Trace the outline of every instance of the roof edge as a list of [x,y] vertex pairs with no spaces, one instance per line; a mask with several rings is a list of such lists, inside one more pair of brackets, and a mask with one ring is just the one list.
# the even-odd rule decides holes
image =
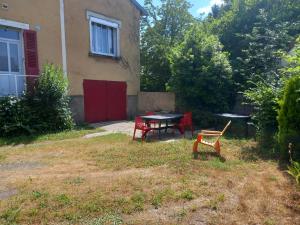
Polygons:
[[148,14],[148,13],[145,9],[145,8],[140,5],[136,0],[130,0],[136,8],[140,11],[143,16],[147,16]]

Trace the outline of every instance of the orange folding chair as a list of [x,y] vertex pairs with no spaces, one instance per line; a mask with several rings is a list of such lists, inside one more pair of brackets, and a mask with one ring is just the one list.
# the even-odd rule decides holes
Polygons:
[[[197,139],[194,143],[193,150],[194,155],[197,155],[198,153],[198,145],[199,143],[214,148],[216,152],[220,155],[221,150],[220,139],[231,124],[231,121],[229,121],[223,130],[224,131],[216,131],[202,130],[200,134],[199,132]],[[205,141],[203,138],[206,137],[215,137],[217,138],[215,142],[211,142]]]

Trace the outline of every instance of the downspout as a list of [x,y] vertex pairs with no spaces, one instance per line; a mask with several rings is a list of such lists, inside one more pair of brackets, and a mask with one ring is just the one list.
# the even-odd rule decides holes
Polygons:
[[61,37],[62,55],[62,59],[63,71],[65,75],[66,78],[67,76],[67,58],[66,43],[66,39],[65,22],[64,4],[64,0],[60,0],[60,15],[61,33]]

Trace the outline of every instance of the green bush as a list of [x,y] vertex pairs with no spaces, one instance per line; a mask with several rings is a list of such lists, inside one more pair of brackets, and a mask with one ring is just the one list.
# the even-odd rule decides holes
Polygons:
[[292,154],[293,159],[298,160],[300,159],[300,75],[295,75],[287,81],[285,86],[283,99],[280,103],[280,108],[278,117],[279,129],[279,133],[278,138],[280,146],[281,152],[282,157],[288,158],[288,147],[289,143],[293,143]]
[[194,25],[186,35],[184,41],[176,48],[174,48],[170,58],[172,71],[172,76],[168,84],[169,85],[168,89],[176,93],[177,103],[179,107],[185,110],[190,110],[194,112],[199,111],[214,113],[219,112],[225,112],[230,110],[232,95],[232,70],[228,58],[228,54],[222,51],[223,47],[216,36],[205,33],[200,25]]
[[54,131],[59,131],[73,128],[73,121],[71,112],[69,106],[68,85],[68,81],[64,76],[63,71],[59,68],[52,65],[46,65],[43,71],[38,80],[33,94],[29,93],[27,95],[28,102],[31,108],[34,110],[33,115],[35,123],[31,124],[35,129],[41,132]]
[[295,180],[298,186],[299,184],[300,186],[300,163],[295,161],[291,161],[291,165],[289,166],[288,167],[288,171],[287,171]]
[[259,143],[263,149],[272,149],[275,145],[276,142],[274,137],[278,129],[277,116],[277,112],[279,108],[278,100],[280,92],[280,87],[273,83],[267,83],[262,81],[257,83],[254,87],[244,92],[245,97],[254,105],[254,111],[252,115],[252,118],[256,126],[257,132],[257,139]]
[[30,114],[31,116],[30,110],[27,106],[26,102],[24,98],[10,97],[5,97],[0,100],[0,136],[7,136],[25,134],[29,134],[33,132],[29,125],[30,123]]
[[33,134],[60,131],[70,129],[73,127],[73,122],[69,106],[68,87],[68,83],[64,76],[62,70],[52,65],[45,65],[43,72],[39,77],[35,89],[25,94],[19,98],[15,97],[5,97],[0,99],[0,136],[4,137],[9,136]]

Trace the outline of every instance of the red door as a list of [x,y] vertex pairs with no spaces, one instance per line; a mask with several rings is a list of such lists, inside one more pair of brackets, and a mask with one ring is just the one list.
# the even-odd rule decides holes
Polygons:
[[107,100],[109,101],[107,105],[107,120],[111,121],[116,120],[125,120],[127,117],[126,107],[127,105],[127,93],[126,95],[127,90],[127,86],[125,82],[107,82]]
[[103,121],[124,120],[127,118],[127,86],[125,82],[102,81],[92,80],[84,80],[83,84],[84,92],[84,98],[85,118],[86,122],[91,123],[99,122]]

